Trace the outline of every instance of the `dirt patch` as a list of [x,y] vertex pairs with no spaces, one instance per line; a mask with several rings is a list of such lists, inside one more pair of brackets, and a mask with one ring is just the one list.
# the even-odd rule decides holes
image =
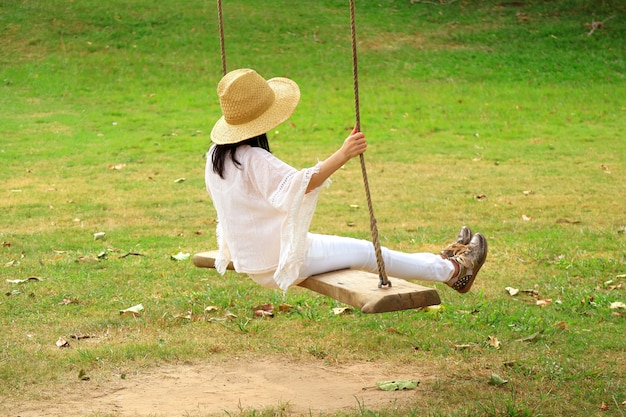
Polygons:
[[383,364],[369,363],[359,363],[339,365],[325,365],[318,363],[302,363],[284,362],[272,359],[254,360],[245,359],[216,364],[186,365],[170,365],[98,384],[93,381],[85,381],[76,389],[47,394],[48,400],[21,404],[10,407],[8,416],[33,417],[103,415],[120,417],[155,416],[183,416],[236,415],[242,410],[276,408],[286,409],[291,414],[315,415],[320,412],[328,413],[361,407],[373,409],[389,406],[398,406],[415,399],[421,392],[419,387],[415,390],[386,392],[374,387],[377,381],[403,379],[423,380],[428,377],[413,369],[389,367]]

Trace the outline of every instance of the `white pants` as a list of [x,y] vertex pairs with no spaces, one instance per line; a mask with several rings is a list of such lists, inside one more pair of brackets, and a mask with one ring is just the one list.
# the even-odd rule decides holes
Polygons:
[[[378,274],[378,267],[373,242],[354,238],[308,233],[308,247],[305,260],[300,272],[300,278],[292,285],[296,285],[310,276],[342,269],[355,269]],[[426,253],[407,253],[391,250],[382,246],[381,250],[385,266],[385,271],[389,277],[394,277],[407,280],[416,280],[446,282],[452,277],[455,269],[451,261],[442,258],[438,254]],[[272,273],[251,275],[251,278],[261,285],[267,287],[276,288]]]

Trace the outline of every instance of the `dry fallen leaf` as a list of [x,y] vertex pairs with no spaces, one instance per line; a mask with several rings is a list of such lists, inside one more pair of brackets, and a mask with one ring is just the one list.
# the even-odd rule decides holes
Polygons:
[[558,224],[579,224],[582,222],[579,220],[570,220],[566,218],[560,218],[556,220],[557,225]]
[[227,320],[226,318],[214,317],[210,317],[208,320],[209,323],[221,323],[226,321]]
[[508,380],[505,380],[501,377],[495,373],[492,373],[491,377],[488,382],[491,385],[500,386],[508,383]]
[[122,255],[119,257],[120,259],[125,258],[131,256],[143,256],[143,254],[134,252],[127,252],[126,254]]
[[69,342],[68,342],[64,339],[61,337],[57,340],[56,345],[57,347],[62,348],[69,348],[70,346]]
[[500,349],[500,343],[498,339],[497,338],[493,336],[489,336],[489,342],[490,346],[495,348],[496,349]]
[[216,306],[207,306],[204,310],[206,312],[217,311],[220,309]]
[[192,311],[189,310],[184,313],[177,314],[173,314],[172,316],[175,320],[176,319],[193,320],[193,316]]
[[125,168],[126,164],[122,163],[118,164],[112,164],[108,166],[108,169],[111,170],[123,170],[121,169]]
[[413,380],[396,380],[394,381],[380,381],[375,384],[379,389],[386,391],[411,390],[417,388],[419,381]]
[[332,310],[335,315],[338,315],[350,313],[352,311],[350,307],[336,307],[332,309]]
[[600,409],[603,411],[608,411],[610,408],[608,404],[607,404],[603,401],[600,406]]
[[269,311],[259,310],[255,310],[254,312],[254,316],[257,317],[274,317],[274,316],[273,312]]
[[429,313],[439,313],[445,311],[445,306],[440,304],[436,305],[434,305],[423,307],[422,306],[421,310]]
[[545,307],[551,304],[552,304],[552,299],[541,299],[536,301],[536,305],[537,305],[541,307]]
[[528,289],[530,290],[524,290],[520,291],[528,295],[536,298],[539,297],[539,293],[538,291],[533,289]]
[[294,307],[290,305],[285,303],[281,303],[278,308],[279,312],[290,312]]
[[511,296],[515,296],[519,294],[520,290],[516,288],[510,287],[506,287],[505,289],[509,294]]
[[138,304],[134,306],[124,310],[120,310],[120,315],[133,315],[134,317],[138,317],[144,310],[144,308],[142,304]]
[[473,346],[470,344],[455,344],[453,346],[455,350],[463,350],[471,348]]
[[626,304],[622,302],[612,302],[610,305],[609,309],[626,309]]
[[484,201],[488,199],[487,195],[483,194],[480,194],[475,196],[475,199],[479,201]]
[[74,334],[69,336],[71,338],[77,340],[88,339],[97,337],[94,335],[78,335]]
[[269,304],[258,305],[260,306],[253,307],[254,316],[257,317],[273,317],[274,315],[274,308],[273,304]]
[[565,321],[560,321],[562,322],[559,322],[554,326],[558,329],[562,331],[567,331],[569,330],[567,325]]
[[480,310],[476,309],[472,309],[474,310],[457,310],[457,313],[464,314],[476,314],[480,312]]
[[519,342],[532,342],[536,341],[543,331],[544,330],[541,330],[537,332],[532,334],[532,335],[519,339],[516,340]]
[[82,256],[78,258],[77,257],[76,262],[81,263],[95,263],[99,262],[98,258],[93,257],[89,256]]
[[179,253],[175,255],[171,255],[171,258],[172,260],[181,261],[187,260],[192,256],[188,253],[179,252]]
[[29,277],[25,279],[21,279],[13,280],[7,279],[6,281],[9,283],[18,284],[25,283],[31,281],[42,281],[42,279],[38,277],[36,277],[32,276],[34,277]]
[[524,214],[523,213],[521,217],[523,221],[528,221],[532,220],[532,218]]
[[274,308],[273,304],[269,303],[267,303],[265,304],[259,305],[255,307],[253,307],[253,310],[257,310],[272,311],[274,310]]

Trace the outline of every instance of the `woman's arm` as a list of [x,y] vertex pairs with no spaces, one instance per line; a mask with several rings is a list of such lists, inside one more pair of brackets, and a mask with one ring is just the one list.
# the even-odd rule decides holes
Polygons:
[[322,185],[331,175],[351,159],[365,152],[367,147],[365,136],[362,132],[356,132],[353,130],[351,134],[347,137],[341,147],[327,159],[321,163],[319,171],[312,176],[306,191],[308,193]]

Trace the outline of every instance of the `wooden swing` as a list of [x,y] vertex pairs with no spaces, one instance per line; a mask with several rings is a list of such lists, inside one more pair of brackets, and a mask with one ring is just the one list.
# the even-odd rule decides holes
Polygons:
[[[378,313],[420,308],[440,304],[440,298],[435,289],[412,283],[395,277],[392,285],[386,274],[378,233],[376,220],[374,216],[365,163],[364,154],[360,154],[360,162],[370,217],[370,224],[378,269],[379,275],[357,270],[343,270],[335,271],[310,277],[303,281],[300,286],[330,297],[344,303],[360,309],[365,313]],[[352,44],[356,129],[360,131],[360,116],[358,86],[355,13],[354,6],[354,0],[350,0],[350,13]],[[197,267],[214,268],[218,251],[200,252],[193,256],[193,262]],[[222,4],[221,0],[217,0],[221,53],[223,75],[227,75],[225,54]],[[235,270],[231,264],[228,269]],[[374,285],[378,279],[378,286]]]

